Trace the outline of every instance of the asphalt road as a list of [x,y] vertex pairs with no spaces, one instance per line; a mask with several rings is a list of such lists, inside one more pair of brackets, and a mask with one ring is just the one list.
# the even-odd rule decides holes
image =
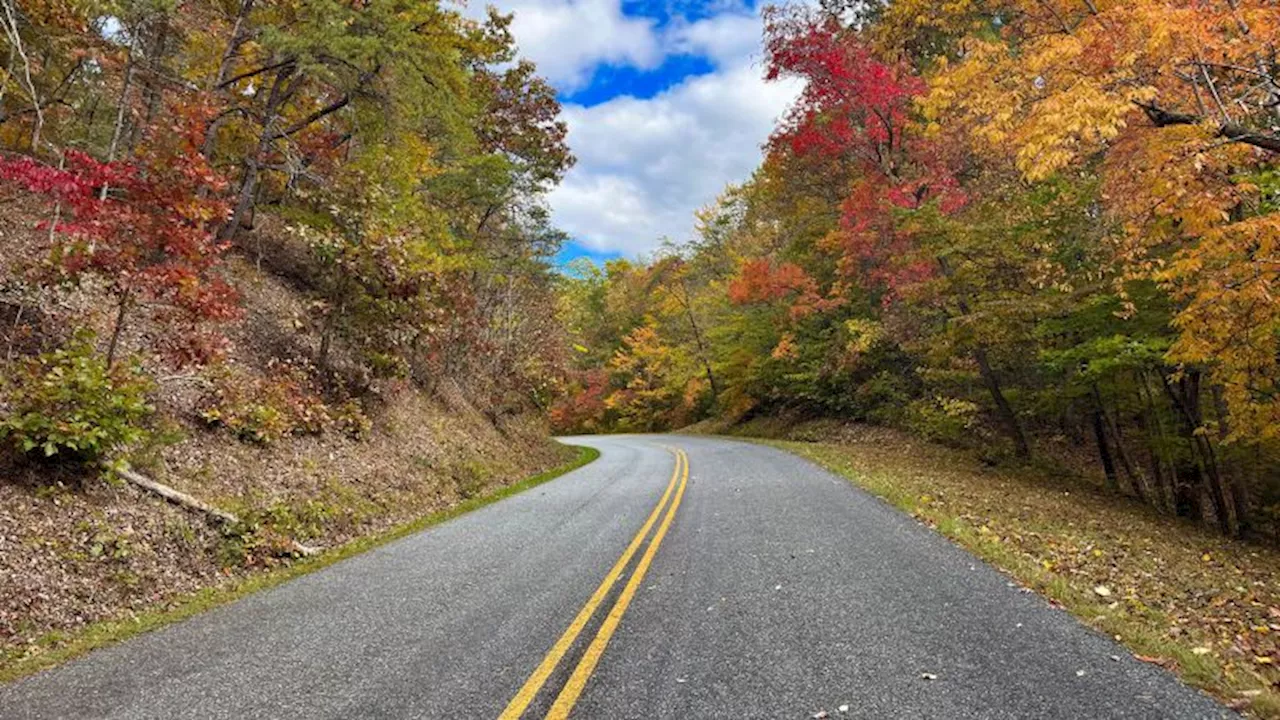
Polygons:
[[552,482],[303,578],[0,689],[0,718],[495,718],[501,716],[599,718],[810,718],[827,711],[831,718],[1184,718],[1234,717],[1221,706],[1007,581],[1005,577],[895,510],[806,461],[773,449],[733,441],[675,436],[616,436],[572,439],[602,449],[602,459]]

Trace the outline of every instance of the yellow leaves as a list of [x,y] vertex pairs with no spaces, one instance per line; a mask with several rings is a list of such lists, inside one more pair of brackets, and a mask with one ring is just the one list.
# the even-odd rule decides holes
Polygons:
[[1280,217],[1273,213],[1232,223],[1223,222],[1180,251],[1175,262],[1162,278],[1186,304],[1175,323],[1181,334],[1169,353],[1173,361],[1214,365],[1216,380],[1222,384],[1223,397],[1233,417],[1232,430],[1237,436],[1271,438],[1280,436],[1280,366],[1277,362],[1280,344],[1280,303],[1275,302],[1280,288]]
[[874,320],[858,318],[854,318],[845,321],[845,330],[849,337],[846,350],[851,356],[855,357],[869,351],[881,340],[885,337],[885,330],[882,324]]
[[776,360],[781,360],[794,359],[799,356],[795,338],[793,334],[788,332],[783,334],[775,347],[771,353],[771,357]]

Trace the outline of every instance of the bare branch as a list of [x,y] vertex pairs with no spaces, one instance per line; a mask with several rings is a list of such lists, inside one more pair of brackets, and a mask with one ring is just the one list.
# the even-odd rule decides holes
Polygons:
[[[1219,124],[1217,132],[1218,136],[1232,141],[1248,144],[1271,152],[1280,153],[1280,136],[1258,132],[1236,122],[1224,122]],[[1178,125],[1198,125],[1206,122],[1205,118],[1195,115],[1170,111],[1148,103],[1134,102],[1141,108],[1156,127],[1166,127]]]

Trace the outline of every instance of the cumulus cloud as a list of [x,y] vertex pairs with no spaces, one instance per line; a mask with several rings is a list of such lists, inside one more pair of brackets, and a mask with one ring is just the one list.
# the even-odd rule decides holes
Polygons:
[[620,97],[589,107],[569,105],[564,109],[569,127],[569,142],[580,162],[549,198],[558,224],[590,250],[636,255],[656,248],[664,236],[679,241],[689,238],[693,227],[693,211],[710,202],[730,183],[745,180],[761,159],[760,149],[776,120],[799,91],[794,83],[765,83],[758,62],[761,25],[757,15],[727,14],[669,28],[668,48],[711,58],[718,68],[714,72],[688,78],[650,99]]
[[536,63],[541,74],[562,90],[571,91],[588,84],[595,67],[601,64],[623,65],[644,69],[656,68],[662,61],[664,53],[655,20],[649,18],[628,16],[623,12],[619,0],[512,0],[499,2],[500,11],[515,13],[512,28],[520,53]]
[[652,18],[626,15],[619,0],[496,0],[502,12],[514,12],[513,32],[522,54],[536,62],[541,73],[567,94],[586,86],[600,65],[626,66],[648,71],[659,67],[667,57],[678,55],[705,57],[715,69],[710,73],[685,78],[653,97],[644,99],[622,96],[588,107],[568,103],[564,109],[569,129],[568,141],[579,162],[548,198],[557,224],[589,250],[635,255],[654,249],[665,236],[680,241],[690,237],[694,210],[714,200],[728,183],[745,180],[760,160],[760,149],[775,121],[799,90],[794,84],[763,82],[759,65],[762,22],[757,12],[745,8],[741,0],[700,0],[705,18],[690,22],[677,15],[661,26]]
[[706,56],[721,65],[735,65],[754,58],[760,49],[762,25],[759,15],[740,12],[727,12],[691,23],[678,21],[665,31],[665,45],[669,52]]

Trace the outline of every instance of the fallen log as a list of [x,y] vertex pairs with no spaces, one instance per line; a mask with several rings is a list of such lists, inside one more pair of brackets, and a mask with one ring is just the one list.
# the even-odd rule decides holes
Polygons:
[[[195,497],[153,480],[127,467],[114,469],[117,475],[131,484],[158,496],[176,505],[201,514],[206,517],[226,525],[233,525],[241,522],[236,515],[211,505]],[[322,548],[306,545],[294,540],[290,549],[303,556],[312,556],[321,552]]]

